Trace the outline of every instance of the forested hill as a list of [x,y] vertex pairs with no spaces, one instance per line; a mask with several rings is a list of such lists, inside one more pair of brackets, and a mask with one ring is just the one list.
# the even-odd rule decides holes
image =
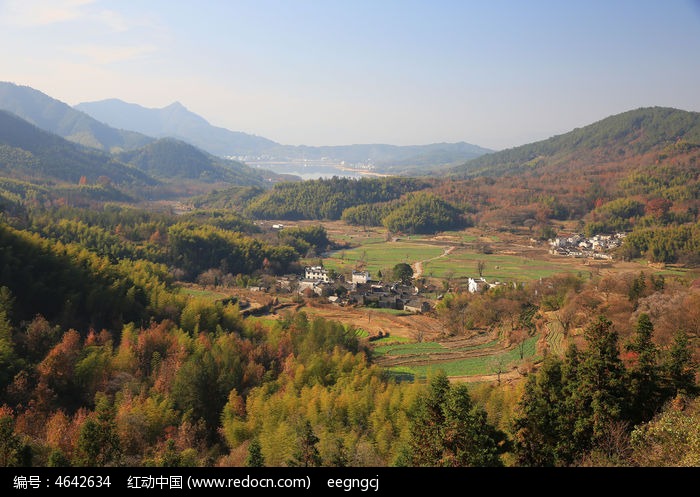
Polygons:
[[140,147],[154,139],[136,132],[113,128],[82,112],[76,110],[64,103],[30,87],[20,86],[6,82],[0,82],[0,109],[8,111],[46,131],[56,134],[70,141],[101,150],[110,151],[126,150]]
[[263,184],[263,174],[268,171],[255,170],[237,161],[221,159],[210,155],[199,149],[182,141],[170,138],[163,138],[135,150],[123,152],[117,155],[120,160],[134,166],[152,176],[163,179],[194,179],[206,182],[224,181],[247,186]]
[[83,176],[89,183],[94,183],[101,177],[108,178],[110,182],[129,184],[151,185],[157,183],[153,178],[134,168],[118,162],[108,155],[99,151],[81,147],[58,136],[44,131],[16,116],[6,111],[0,111],[0,176],[26,180],[44,180],[48,179],[77,184]]
[[642,108],[612,116],[587,126],[541,141],[481,156],[451,170],[451,174],[458,177],[465,177],[479,175],[496,175],[516,173],[542,167],[563,165],[573,160],[593,163],[621,161],[632,156],[641,155],[657,149],[661,151],[666,147],[678,144],[689,148],[700,147],[700,113],[661,107]]

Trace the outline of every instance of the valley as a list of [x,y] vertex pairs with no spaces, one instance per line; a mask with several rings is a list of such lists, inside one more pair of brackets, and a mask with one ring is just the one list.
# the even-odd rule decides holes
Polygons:
[[[700,348],[700,114],[666,108],[639,108],[543,141],[452,164],[432,160],[433,152],[453,162],[445,148],[370,146],[306,149],[307,157],[355,154],[366,162],[369,151],[404,164],[352,178],[341,174],[305,181],[213,155],[177,137],[153,137],[112,128],[30,89],[0,84],[0,100],[12,109],[0,112],[0,415],[7,464],[133,466],[349,465],[354,466],[470,465],[501,466],[639,465],[658,461],[649,454],[687,446],[653,434],[669,425],[691,438],[698,408]],[[214,129],[178,104],[155,113],[142,109],[159,135],[158,119],[169,113],[224,145],[251,137]],[[470,146],[445,144],[450,153],[463,154]],[[454,428],[468,443],[448,439]],[[271,142],[255,138],[250,146],[272,146]],[[303,447],[315,454],[313,461],[303,460]]]

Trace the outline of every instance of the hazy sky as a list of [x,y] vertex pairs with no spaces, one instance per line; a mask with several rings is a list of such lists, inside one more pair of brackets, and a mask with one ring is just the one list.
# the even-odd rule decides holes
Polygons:
[[213,124],[266,137],[285,144],[330,145],[361,143],[417,144],[464,141],[498,150],[550,137],[624,111],[646,106],[668,106],[700,112],[700,0],[453,0],[194,0],[0,0],[0,80],[30,86],[69,104],[115,98],[149,107],[163,107],[177,100]]

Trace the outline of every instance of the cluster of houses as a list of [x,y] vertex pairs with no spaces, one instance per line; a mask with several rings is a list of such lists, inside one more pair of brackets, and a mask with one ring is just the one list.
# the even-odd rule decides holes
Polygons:
[[581,258],[606,259],[612,259],[612,255],[609,252],[621,245],[626,233],[617,233],[610,235],[596,235],[591,238],[588,238],[581,234],[575,234],[569,237],[559,237],[549,241],[550,249],[550,254]]
[[428,312],[432,307],[428,300],[421,298],[418,287],[397,283],[386,283],[372,279],[369,271],[352,271],[350,282],[341,277],[333,281],[328,270],[321,266],[310,266],[305,268],[304,277],[300,278],[295,275],[284,276],[277,279],[277,286],[280,290],[309,295],[313,294],[327,298],[330,302],[340,305],[357,305],[378,308],[384,308],[400,310],[416,313]]

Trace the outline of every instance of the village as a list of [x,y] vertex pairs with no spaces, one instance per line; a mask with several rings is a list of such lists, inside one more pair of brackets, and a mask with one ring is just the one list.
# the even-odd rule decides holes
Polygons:
[[[325,298],[328,302],[341,306],[356,306],[400,310],[416,314],[426,313],[432,310],[435,304],[425,294],[436,295],[437,289],[432,287],[423,288],[400,281],[388,282],[372,279],[370,272],[353,270],[349,282],[343,274],[338,274],[321,266],[306,266],[303,277],[296,275],[285,275],[276,279],[276,291],[294,293],[308,297],[315,296]],[[501,282],[488,283],[484,277],[475,278],[469,277],[467,281],[467,290],[471,293],[482,292],[502,284]],[[443,296],[438,294],[434,300],[440,300]],[[267,291],[262,288],[256,288],[261,291]]]
[[588,238],[581,234],[575,234],[568,237],[558,237],[549,241],[550,248],[549,253],[553,255],[558,255],[579,258],[588,258],[608,260],[612,260],[613,256],[610,252],[619,247],[626,236],[625,233],[619,232],[611,235],[606,235],[598,234],[590,238]]

